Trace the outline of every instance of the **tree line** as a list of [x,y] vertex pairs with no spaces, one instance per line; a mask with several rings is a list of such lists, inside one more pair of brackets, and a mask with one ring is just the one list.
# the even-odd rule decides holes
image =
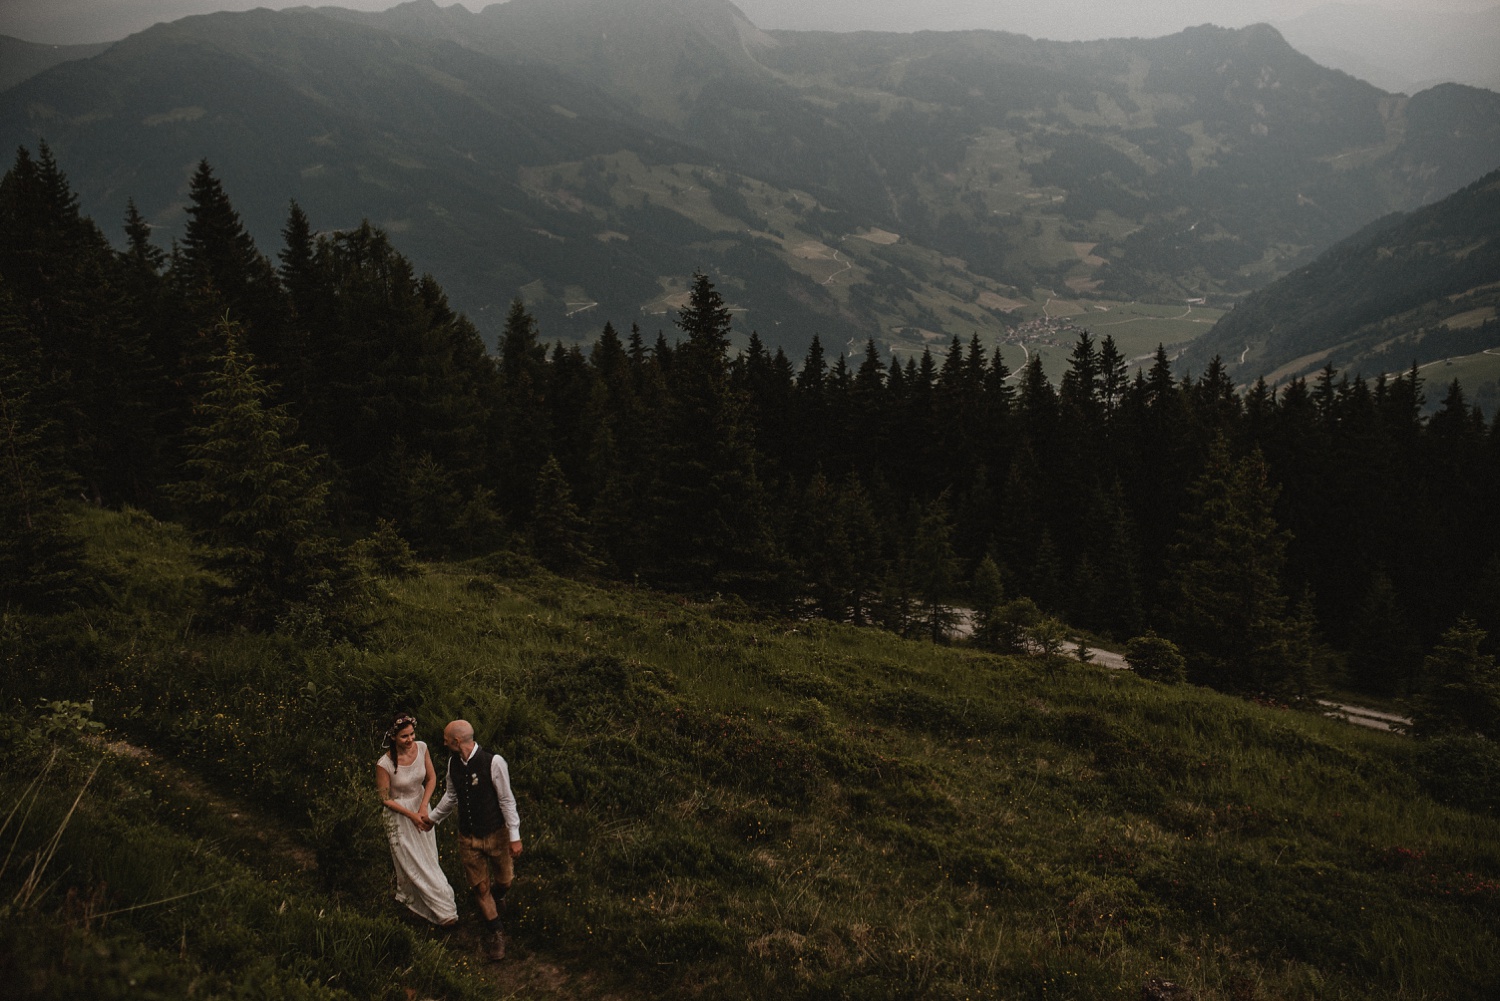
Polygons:
[[1430,419],[1419,371],[1367,381],[1326,369],[1314,380],[1238,392],[1217,360],[1197,375],[1175,373],[1164,349],[1136,373],[1111,338],[1081,334],[1056,385],[1035,357],[1016,373],[975,337],[914,358],[886,358],[871,338],[862,356],[828,355],[817,338],[796,362],[752,333],[747,348],[731,353],[731,316],[709,276],[697,275],[670,334],[604,326],[591,346],[550,345],[518,299],[493,354],[430,276],[420,275],[375,226],[320,234],[292,202],[274,261],[256,247],[209,164],[192,174],[182,235],[164,250],[130,203],[120,250],[86,216],[46,146],[20,152],[0,183],[0,450],[5,475],[0,600],[18,604],[68,593],[70,548],[55,514],[63,498],[139,508],[192,525],[226,578],[225,614],[249,626],[335,620],[357,597],[360,565],[407,566],[409,549],[444,558],[518,550],[554,570],[701,593],[730,592],[757,603],[940,638],[957,604],[976,608],[983,628],[1017,600],[1104,637],[1165,636],[1182,650],[1191,678],[1228,689],[1302,692],[1329,676],[1371,693],[1402,695],[1417,686],[1424,651],[1461,618],[1479,635],[1500,636],[1500,530],[1491,513],[1500,479],[1500,434],[1453,384]]

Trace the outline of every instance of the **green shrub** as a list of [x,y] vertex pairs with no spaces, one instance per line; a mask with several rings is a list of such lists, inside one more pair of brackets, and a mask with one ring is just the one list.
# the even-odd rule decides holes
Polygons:
[[1128,641],[1125,656],[1130,667],[1140,677],[1169,684],[1176,684],[1186,680],[1186,661],[1174,643],[1149,631],[1145,634],[1132,638]]
[[1491,816],[1500,815],[1500,744],[1483,737],[1451,735],[1431,739],[1423,744],[1419,759],[1419,774],[1422,784],[1440,801]]
[[369,536],[356,542],[351,548],[351,555],[372,573],[378,576],[397,579],[414,577],[422,574],[422,568],[412,547],[401,535],[393,522],[387,519],[379,519],[376,531]]
[[1008,653],[1029,653],[1030,632],[1040,623],[1044,616],[1039,607],[1030,598],[1022,597],[1001,604],[989,615],[975,636],[975,643],[985,649]]

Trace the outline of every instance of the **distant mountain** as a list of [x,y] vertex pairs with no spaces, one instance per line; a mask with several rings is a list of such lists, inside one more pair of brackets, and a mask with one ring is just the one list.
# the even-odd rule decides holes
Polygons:
[[707,86],[721,79],[768,79],[768,75],[758,56],[778,43],[750,23],[734,5],[723,0],[509,0],[476,14],[457,4],[441,9],[431,0],[416,0],[377,14],[341,13],[352,20],[394,31],[447,38],[509,62],[542,63],[603,89],[652,117],[680,124]]
[[7,89],[56,65],[73,60],[85,59],[98,54],[108,48],[109,44],[77,45],[52,45],[35,43],[0,34],[0,91]]
[[131,195],[166,239],[181,221],[188,170],[202,156],[213,162],[264,249],[274,250],[290,197],[325,229],[376,221],[492,335],[511,296],[523,295],[550,337],[591,338],[604,319],[664,326],[694,268],[708,270],[740,311],[736,326],[798,351],[811,338],[913,349],[951,335],[997,337],[1054,295],[1232,302],[1378,217],[1436,200],[1500,164],[1500,94],[1453,85],[1402,98],[1314,64],[1266,26],[1234,31],[1204,27],[1161,39],[1056,44],[995,32],[842,35],[760,31],[726,0],[512,0],[477,13],[418,0],[379,14],[305,9],[190,18],[134,35],[96,58],[59,65],[0,94],[0,148],[47,139],[93,215],[108,225]]
[[1323,5],[1295,18],[1275,22],[1289,43],[1323,65],[1337,68],[1388,91],[1412,94],[1441,82],[1456,82],[1500,91],[1500,5],[1482,11],[1396,10],[1342,3]]
[[1212,355],[1221,355],[1235,376],[1248,382],[1262,375],[1279,382],[1329,366],[1368,376],[1402,370],[1413,364],[1500,347],[1500,171],[1496,171],[1440,202],[1417,211],[1385,217],[1329,250],[1313,262],[1250,296],[1189,349],[1185,363],[1200,370]]

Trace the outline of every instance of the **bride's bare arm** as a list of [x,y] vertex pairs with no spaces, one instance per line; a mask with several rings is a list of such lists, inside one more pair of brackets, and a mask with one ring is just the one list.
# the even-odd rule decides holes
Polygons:
[[418,811],[421,825],[425,828],[431,824],[429,813],[429,804],[435,790],[436,782],[436,773],[430,754],[423,753],[425,768],[424,791]]

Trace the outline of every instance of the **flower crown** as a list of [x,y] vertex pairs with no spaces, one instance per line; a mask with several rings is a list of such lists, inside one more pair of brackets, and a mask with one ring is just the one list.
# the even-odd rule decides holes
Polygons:
[[397,718],[389,729],[385,732],[384,741],[389,744],[394,741],[397,734],[403,729],[408,726],[415,726],[417,721],[412,717],[408,715],[402,715]]

